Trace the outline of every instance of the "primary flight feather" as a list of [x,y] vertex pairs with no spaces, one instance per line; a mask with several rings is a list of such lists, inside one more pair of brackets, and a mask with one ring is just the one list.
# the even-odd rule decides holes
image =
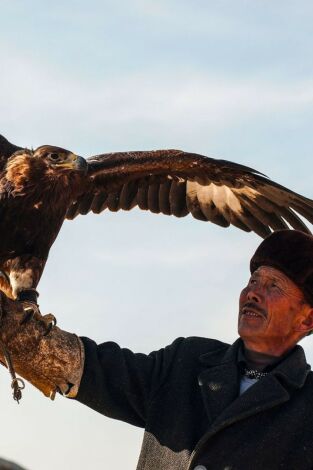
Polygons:
[[34,300],[34,293],[44,268],[51,247],[65,219],[72,219],[79,214],[86,214],[91,211],[98,214],[106,209],[112,211],[129,210],[136,206],[143,210],[182,217],[190,213],[197,219],[212,222],[226,228],[231,224],[247,232],[253,231],[263,238],[274,230],[292,228],[311,233],[297,213],[313,224],[313,201],[298,194],[272,181],[260,173],[243,165],[176,150],[164,150],[102,154],[85,159],[59,147],[45,145],[33,150],[22,148],[10,143],[0,135],[0,268],[1,272],[0,287],[8,296],[22,300]]

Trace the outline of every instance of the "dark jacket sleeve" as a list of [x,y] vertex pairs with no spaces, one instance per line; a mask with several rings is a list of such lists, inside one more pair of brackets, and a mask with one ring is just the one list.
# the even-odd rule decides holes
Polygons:
[[133,353],[128,349],[122,348],[113,342],[108,342],[98,345],[93,341],[87,338],[82,338],[85,350],[85,362],[83,375],[76,400],[111,418],[118,419],[140,427],[145,427],[147,412],[151,399],[165,380],[171,369],[180,344],[184,341],[184,338],[178,338],[169,346],[149,354]]

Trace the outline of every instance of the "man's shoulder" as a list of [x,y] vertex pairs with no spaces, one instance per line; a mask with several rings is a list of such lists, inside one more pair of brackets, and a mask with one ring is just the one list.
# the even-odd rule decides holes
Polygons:
[[198,357],[204,354],[217,351],[221,351],[225,350],[230,347],[230,344],[215,339],[203,337],[192,336],[188,337],[179,337],[168,347],[173,350],[180,356]]
[[156,362],[160,365],[163,372],[163,381],[170,379],[174,383],[176,384],[182,380],[184,383],[188,383],[188,377],[195,377],[202,370],[203,366],[202,358],[217,354],[223,355],[231,345],[215,339],[191,336],[193,337],[180,337],[176,339],[168,346],[156,352],[151,353],[155,358]]
[[229,344],[216,339],[211,338],[194,336],[192,336],[184,338],[184,343],[185,347],[192,348],[196,348],[205,352],[207,351],[208,352],[221,349],[227,348],[231,345]]

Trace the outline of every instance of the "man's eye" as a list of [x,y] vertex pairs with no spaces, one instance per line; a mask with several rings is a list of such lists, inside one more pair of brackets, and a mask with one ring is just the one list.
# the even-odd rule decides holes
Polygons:
[[270,288],[276,291],[277,291],[281,292],[282,290],[282,288],[280,284],[275,282],[271,282],[273,283],[270,283]]
[[256,280],[254,279],[250,279],[249,284],[251,285],[255,285],[256,284]]

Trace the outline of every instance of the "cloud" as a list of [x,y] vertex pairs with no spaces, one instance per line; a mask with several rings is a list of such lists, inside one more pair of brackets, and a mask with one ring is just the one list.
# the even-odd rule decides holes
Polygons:
[[202,71],[193,71],[187,68],[168,74],[166,70],[148,70],[144,73],[135,73],[124,76],[93,79],[82,79],[65,73],[46,64],[40,64],[32,58],[26,58],[10,53],[2,59],[6,69],[0,78],[0,95],[4,128],[11,122],[13,126],[23,124],[26,135],[31,133],[34,126],[38,131],[34,138],[47,134],[47,129],[52,135],[54,130],[62,136],[61,129],[75,126],[75,132],[91,130],[93,134],[116,134],[131,123],[132,127],[154,127],[170,128],[171,132],[180,132],[204,126],[212,133],[234,123],[277,113],[290,113],[311,108],[313,100],[313,81],[307,80],[281,83],[269,82],[255,78],[238,79],[230,78],[218,79]]

